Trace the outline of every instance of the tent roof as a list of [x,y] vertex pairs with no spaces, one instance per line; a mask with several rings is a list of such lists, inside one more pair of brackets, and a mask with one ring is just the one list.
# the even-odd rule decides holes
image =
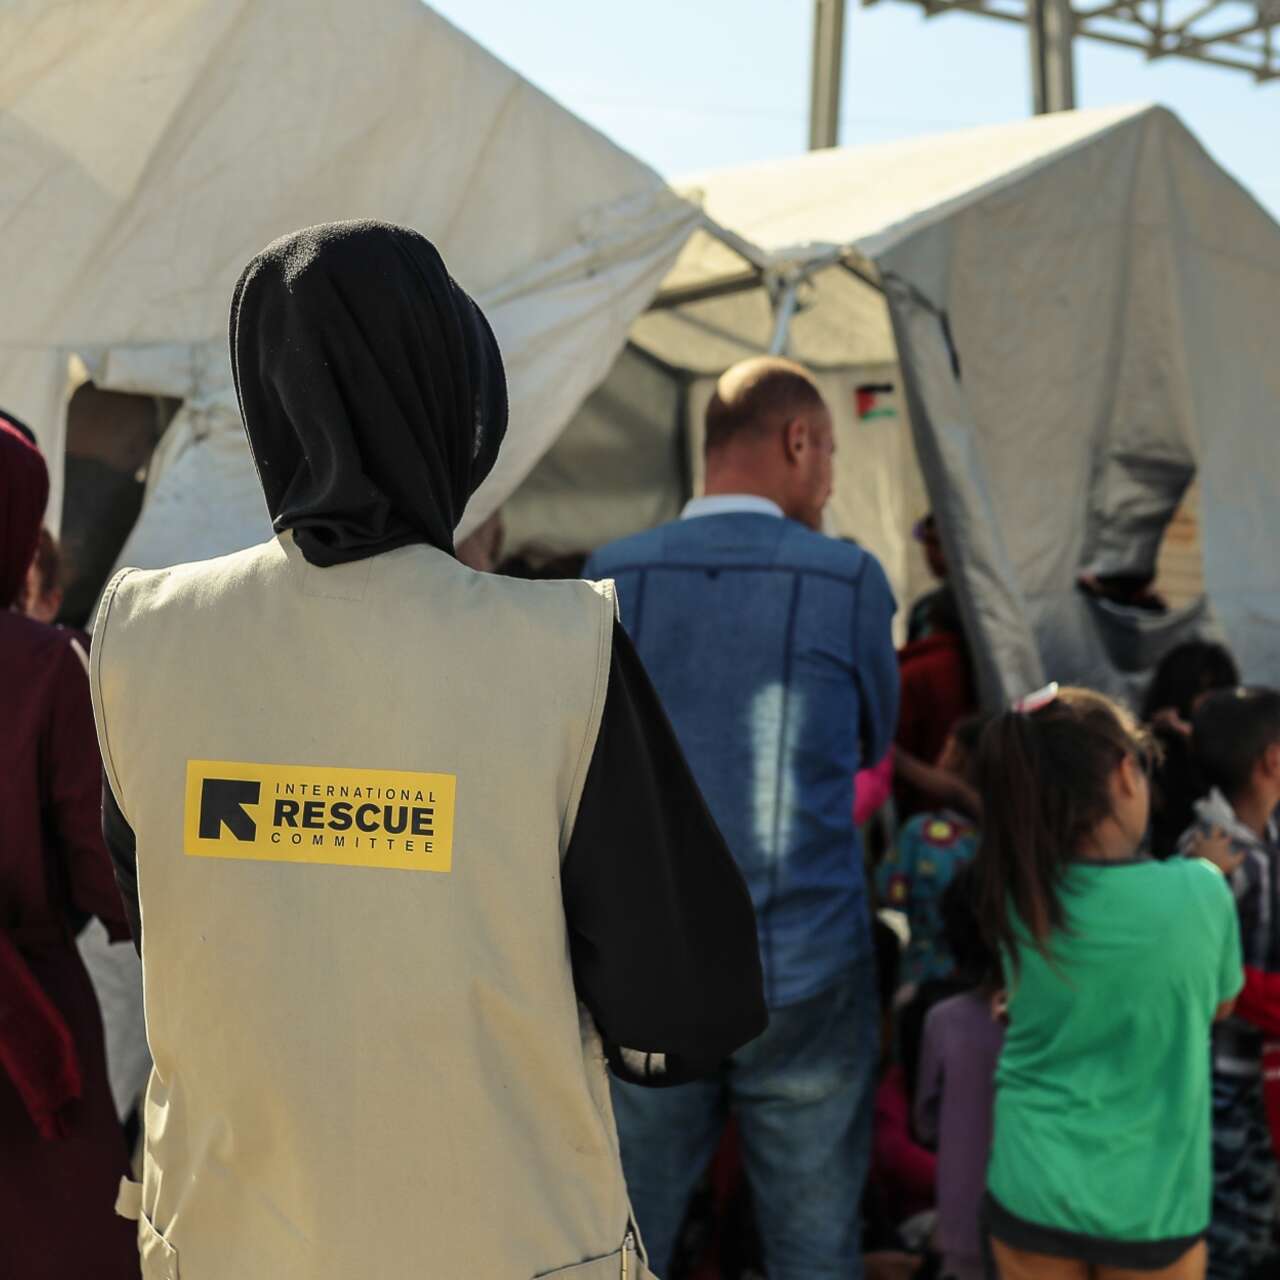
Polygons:
[[[1071,113],[902,143],[825,152],[697,177],[708,221],[686,246],[632,340],[678,375],[717,374],[732,360],[770,349],[790,305],[795,305],[786,351],[818,370],[888,366],[905,399],[915,452],[937,515],[985,691],[998,704],[1052,676],[1122,692],[1178,637],[1219,623],[1252,680],[1279,680],[1280,577],[1273,558],[1280,465],[1273,446],[1280,381],[1273,336],[1280,321],[1280,227],[1167,109],[1140,107]],[[1155,621],[1092,607],[1076,587],[1081,572],[1132,574],[1153,571],[1164,529],[1192,476],[1198,477],[1207,608]],[[833,378],[841,456],[861,462],[877,424],[849,425],[848,388]],[[901,510],[900,529],[919,513]]]
[[77,354],[104,388],[176,395],[236,426],[225,345],[228,308],[235,279],[253,253],[284,232],[322,221],[371,216],[416,227],[436,242],[455,276],[486,305],[508,363],[513,428],[484,505],[492,506],[520,480],[606,370],[693,225],[696,213],[653,172],[477,46],[419,0],[166,0],[13,1],[0,8],[0,274],[6,301],[0,312],[0,402],[34,424],[60,478],[68,357]]
[[[790,351],[816,367],[894,359],[887,312],[875,286],[878,259],[904,241],[1130,124],[1162,109],[1146,105],[1057,113],[1000,125],[886,143],[811,152],[773,161],[692,175],[677,181],[676,187],[701,204],[709,224],[689,239],[658,294],[657,311],[639,322],[634,339],[650,353],[675,366],[709,373],[770,344],[776,323],[768,288],[751,288],[752,280],[779,287],[789,274],[808,273],[812,283],[801,286]],[[845,263],[818,276],[816,269],[830,263]]]
[[803,259],[830,245],[854,247],[869,258],[960,207],[985,197],[990,191],[1140,115],[1160,109],[1143,105],[1058,113],[997,125],[884,143],[811,152],[761,164],[711,171],[680,179],[677,188],[700,193],[706,215],[777,257]]

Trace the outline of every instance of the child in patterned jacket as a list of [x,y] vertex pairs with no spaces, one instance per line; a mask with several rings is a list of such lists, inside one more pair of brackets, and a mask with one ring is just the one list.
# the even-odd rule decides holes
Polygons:
[[[904,913],[910,928],[910,942],[903,958],[902,979],[905,986],[951,977],[956,963],[947,942],[942,915],[942,896],[958,872],[973,860],[981,832],[971,817],[949,809],[918,814],[902,827],[897,841],[876,870],[876,888],[880,906]],[[938,761],[939,769],[970,782],[985,719],[976,716],[965,719],[954,728]]]

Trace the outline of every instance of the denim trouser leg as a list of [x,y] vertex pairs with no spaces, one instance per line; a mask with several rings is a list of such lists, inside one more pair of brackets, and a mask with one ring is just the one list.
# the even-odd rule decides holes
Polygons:
[[769,1280],[859,1280],[862,1275],[860,1207],[870,1158],[874,1097],[879,1059],[877,997],[870,962],[812,1000],[772,1011],[768,1032],[734,1056],[730,1072],[732,1103],[740,1128]]
[[679,1233],[696,1183],[710,1162],[722,1134],[727,1114],[720,1078],[667,1088],[651,1089],[619,1082],[616,1078],[611,1080],[615,1116],[620,1140],[624,1172],[639,1232],[654,1274],[666,1277]]
[[859,1280],[862,1275],[859,1209],[869,1161],[878,1056],[878,1024],[874,976],[870,961],[815,998],[771,1011],[770,1026],[762,1036],[733,1056],[722,1076],[690,1085],[650,1090],[613,1081],[614,1104],[628,1188],[653,1270],[661,1277],[669,1262],[693,1188],[714,1153],[723,1128],[726,1099],[739,1120],[747,1172],[770,1280]]

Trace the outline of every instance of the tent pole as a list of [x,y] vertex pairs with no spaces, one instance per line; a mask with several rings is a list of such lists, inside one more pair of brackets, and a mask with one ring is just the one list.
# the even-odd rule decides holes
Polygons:
[[790,325],[796,309],[799,279],[791,278],[786,280],[780,293],[775,296],[774,306],[775,326],[768,354],[776,356],[785,355],[788,346]]
[[1038,115],[1074,109],[1076,104],[1073,43],[1075,19],[1069,0],[1027,0],[1028,10],[1034,113]]
[[817,150],[838,146],[843,52],[843,35],[846,0],[814,0],[813,41],[809,150]]

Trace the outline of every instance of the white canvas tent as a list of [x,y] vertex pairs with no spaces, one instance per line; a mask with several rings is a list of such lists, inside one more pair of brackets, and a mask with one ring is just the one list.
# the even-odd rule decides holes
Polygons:
[[270,529],[238,422],[226,348],[227,312],[234,282],[250,255],[282,233],[322,221],[370,216],[413,226],[435,241],[456,278],[484,304],[503,349],[511,392],[512,427],[497,467],[463,522],[474,526],[514,488],[608,370],[632,321],[656,289],[697,217],[655,174],[490,56],[418,0],[165,0],[10,1],[0,7],[0,275],[0,403],[35,427],[53,467],[52,523],[59,517],[66,404],[78,376],[104,389],[176,397],[183,405],[151,467],[146,507],[122,558],[146,566],[214,555],[262,540]]
[[[835,414],[840,445],[837,531],[863,539],[882,556],[901,595],[921,585],[907,530],[930,501],[938,513],[987,695],[994,701],[1035,686],[1047,674],[1123,691],[1157,651],[1180,635],[1220,623],[1251,678],[1280,681],[1280,573],[1271,550],[1280,531],[1280,454],[1273,445],[1280,408],[1280,229],[1170,113],[1158,107],[1076,112],[912,141],[816,153],[691,179],[710,217],[742,238],[737,251],[700,231],[690,240],[613,374],[507,507],[515,539],[554,550],[593,545],[676,509],[697,468],[698,422],[711,377],[740,356],[783,349],[819,371]],[[1088,602],[1074,587],[1079,571],[1138,572],[1153,565],[1163,527],[1198,474],[1208,603],[1159,620]],[[575,494],[589,484],[615,496],[608,505]],[[644,381],[667,389],[640,412]],[[884,402],[888,419],[857,410]]]
[[[514,488],[610,367],[632,322],[656,290],[698,216],[651,171],[506,68],[416,0],[64,0],[6,0],[0,14],[0,404],[36,428],[53,471],[52,524],[61,509],[66,409],[78,378],[107,390],[175,398],[183,404],[150,464],[144,510],[119,559],[150,567],[221,554],[269,537],[268,518],[240,427],[227,354],[227,313],[235,279],[252,254],[283,232],[326,220],[372,216],[413,226],[434,240],[457,279],[482,302],[502,346],[509,382],[512,424],[498,466],[466,514],[473,526]],[[131,1108],[147,1072],[138,969],[131,948],[110,947],[97,925],[81,942],[105,1011],[113,1089],[122,1115]]]

